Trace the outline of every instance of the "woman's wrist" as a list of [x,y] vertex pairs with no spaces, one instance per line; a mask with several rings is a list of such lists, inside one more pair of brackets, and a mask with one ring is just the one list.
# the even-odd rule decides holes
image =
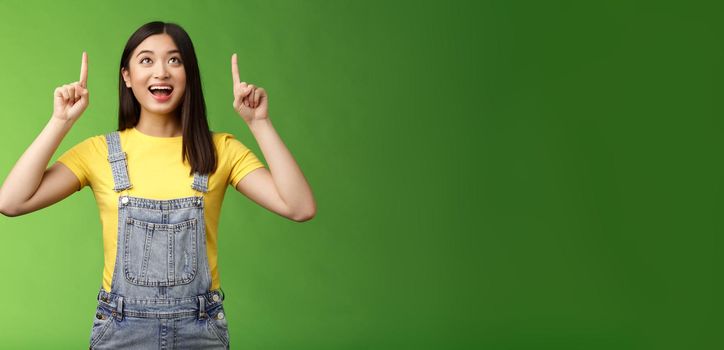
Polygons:
[[49,122],[48,121],[48,126],[54,129],[59,130],[57,129],[62,130],[67,132],[71,128],[74,123],[74,120],[63,119],[54,115],[52,115]]
[[271,120],[268,118],[265,118],[261,119],[253,120],[247,123],[247,125],[252,133],[264,128],[271,127]]

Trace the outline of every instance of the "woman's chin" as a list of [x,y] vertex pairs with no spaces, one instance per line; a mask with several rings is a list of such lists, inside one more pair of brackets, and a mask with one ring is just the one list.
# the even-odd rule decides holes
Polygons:
[[159,105],[154,103],[154,104],[143,106],[143,109],[150,113],[159,115],[176,114],[177,110],[180,109],[180,104],[177,103],[175,106],[168,105],[162,106],[164,105],[160,106]]

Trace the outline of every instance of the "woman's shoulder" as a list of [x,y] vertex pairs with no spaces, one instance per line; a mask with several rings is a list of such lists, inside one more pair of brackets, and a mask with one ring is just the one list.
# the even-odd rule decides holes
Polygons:
[[73,162],[80,162],[93,163],[101,161],[107,158],[108,153],[104,134],[97,134],[99,135],[94,135],[83,138],[76,142],[57,159],[66,163]]
[[85,141],[93,145],[95,148],[100,149],[107,151],[108,138],[111,134],[116,133],[119,135],[119,141],[124,139],[131,133],[131,129],[129,128],[120,131],[114,130],[110,130],[103,133],[94,135],[87,138]]
[[229,139],[234,138],[234,135],[230,133],[221,131],[211,131],[212,137],[215,143],[216,142],[225,141]]
[[86,138],[77,143],[73,147],[75,150],[86,154],[93,154],[105,157],[108,155],[107,137],[111,134],[117,132],[119,135],[119,139],[122,140],[128,135],[130,129],[125,129],[120,131],[112,130],[86,137]]
[[129,134],[130,129],[125,129],[120,131],[112,130],[106,131],[101,133],[86,137],[82,142],[102,143],[105,144],[106,142],[106,138],[110,135],[114,133],[118,133],[120,138],[122,138],[128,134]]
[[229,149],[246,148],[246,146],[232,134],[227,132],[218,132],[212,131],[212,138],[217,150],[222,151],[222,152]]
[[104,151],[106,147],[106,143],[105,134],[99,134],[95,135],[89,136],[79,142],[75,144],[74,148],[78,149],[82,149],[91,152],[95,151],[100,152]]

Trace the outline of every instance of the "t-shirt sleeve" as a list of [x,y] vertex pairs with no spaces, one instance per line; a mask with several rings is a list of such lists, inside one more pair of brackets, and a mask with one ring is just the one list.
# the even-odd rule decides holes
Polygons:
[[228,163],[230,168],[229,179],[228,183],[234,187],[235,187],[242,178],[255,169],[266,167],[264,165],[253,152],[237,139],[233,135],[224,133],[223,137],[224,157]]
[[89,184],[90,171],[89,170],[89,159],[90,161],[94,149],[93,144],[93,138],[87,138],[87,139],[75,145],[69,149],[58,158],[57,161],[63,164],[71,170],[78,179],[80,183],[80,187],[79,190]]

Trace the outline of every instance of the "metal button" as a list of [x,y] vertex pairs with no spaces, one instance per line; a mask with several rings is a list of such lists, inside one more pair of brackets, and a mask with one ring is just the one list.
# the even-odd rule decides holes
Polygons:
[[101,313],[97,313],[96,316],[97,319],[103,319],[103,315]]
[[212,297],[213,301],[217,302],[218,300],[219,302],[220,297],[219,299],[219,295],[215,294]]
[[121,203],[124,205],[126,205],[129,201],[128,197],[122,197],[121,199]]
[[216,317],[216,318],[220,320],[224,318],[224,316],[223,312],[219,312]]
[[197,198],[196,201],[196,205],[201,205],[202,201],[201,198]]

